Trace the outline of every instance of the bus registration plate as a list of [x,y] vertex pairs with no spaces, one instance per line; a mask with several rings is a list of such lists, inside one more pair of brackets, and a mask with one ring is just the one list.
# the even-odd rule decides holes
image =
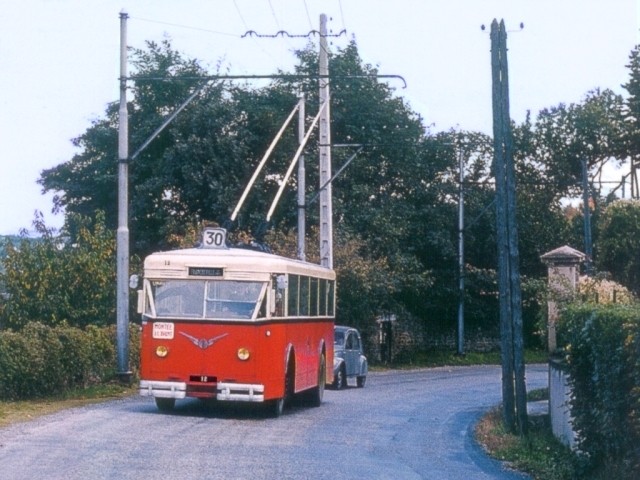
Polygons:
[[154,339],[164,339],[166,340],[174,338],[174,324],[167,322],[157,322],[153,324],[153,335],[152,333]]

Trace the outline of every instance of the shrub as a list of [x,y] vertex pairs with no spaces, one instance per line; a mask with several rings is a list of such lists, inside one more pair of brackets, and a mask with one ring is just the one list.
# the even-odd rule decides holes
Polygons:
[[[70,388],[86,387],[112,380],[116,374],[116,328],[90,326],[84,329],[62,325],[51,327],[32,321],[19,332],[8,330],[0,331],[0,399],[7,400],[38,398],[59,394]],[[139,328],[133,325],[130,330],[130,363],[136,373],[139,356]]]
[[43,376],[44,365],[41,356],[42,350],[38,344],[35,349],[26,336],[10,331],[0,332],[0,399],[13,399],[37,397],[40,387],[34,380]]
[[609,279],[598,276],[594,277],[593,276],[580,276],[578,283],[578,293],[581,299],[588,302],[603,304],[615,303],[626,304],[631,304],[634,300],[634,296],[627,288],[620,284]]
[[579,446],[588,469],[599,469],[608,464],[622,464],[630,474],[629,478],[636,478],[640,473],[640,391],[640,312],[638,304],[612,305],[575,304],[563,310],[558,327],[559,344],[564,346],[573,394],[570,404]]

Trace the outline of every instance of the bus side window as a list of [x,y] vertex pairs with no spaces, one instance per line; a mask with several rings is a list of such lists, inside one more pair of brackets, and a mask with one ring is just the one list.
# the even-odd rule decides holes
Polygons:
[[275,311],[274,313],[276,317],[283,317],[285,313],[284,310],[285,295],[286,293],[288,281],[286,275],[278,275],[274,277],[275,280],[272,285],[275,290]]
[[321,316],[327,316],[327,280],[321,278],[319,285],[319,298],[318,296],[319,304],[319,310],[318,314]]
[[312,316],[318,316],[318,298],[319,278],[310,277],[310,290],[309,294],[310,304],[310,309],[309,314]]
[[258,313],[258,318],[266,318],[267,316],[267,300],[269,296],[268,294],[265,294],[263,299],[262,300]]
[[328,283],[328,315],[330,316],[334,316],[335,314],[334,308],[335,304],[335,281],[330,280]]
[[300,284],[299,307],[299,316],[309,316],[309,277],[305,276],[300,276]]
[[299,284],[299,276],[297,275],[289,274],[288,297],[288,316],[297,317],[299,312],[298,309],[299,292],[298,288]]

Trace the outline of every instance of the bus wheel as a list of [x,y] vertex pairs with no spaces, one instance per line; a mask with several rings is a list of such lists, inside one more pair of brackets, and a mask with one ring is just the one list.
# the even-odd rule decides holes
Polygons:
[[276,418],[280,417],[283,413],[284,409],[285,398],[278,398],[280,399],[273,400],[271,403],[270,408],[270,412],[273,417]]
[[173,410],[173,409],[175,405],[175,399],[173,398],[165,398],[155,397],[155,402],[157,407],[160,411],[167,412]]
[[285,380],[284,391],[284,397],[273,400],[270,406],[270,412],[276,418],[282,415],[285,406],[292,396],[294,391],[295,371],[295,364],[292,356],[290,355],[285,371],[284,380]]
[[317,407],[321,405],[323,398],[325,388],[326,380],[326,363],[324,353],[320,358],[320,363],[318,371],[318,383],[316,387],[311,390],[310,395],[310,402],[311,406]]

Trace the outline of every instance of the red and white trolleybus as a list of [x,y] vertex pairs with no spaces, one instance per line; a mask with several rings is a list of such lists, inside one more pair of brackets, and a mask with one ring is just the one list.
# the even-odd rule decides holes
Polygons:
[[321,403],[326,382],[332,382],[333,346],[333,332],[335,313],[335,273],[332,269],[251,249],[227,247],[225,229],[205,229],[201,247],[150,254],[144,261],[144,282],[139,301],[142,318],[141,368],[140,395],[154,397],[159,410],[172,410],[176,399],[190,397],[235,402],[262,402],[268,404],[275,416],[280,415],[286,402],[292,395],[304,392],[313,406]]

